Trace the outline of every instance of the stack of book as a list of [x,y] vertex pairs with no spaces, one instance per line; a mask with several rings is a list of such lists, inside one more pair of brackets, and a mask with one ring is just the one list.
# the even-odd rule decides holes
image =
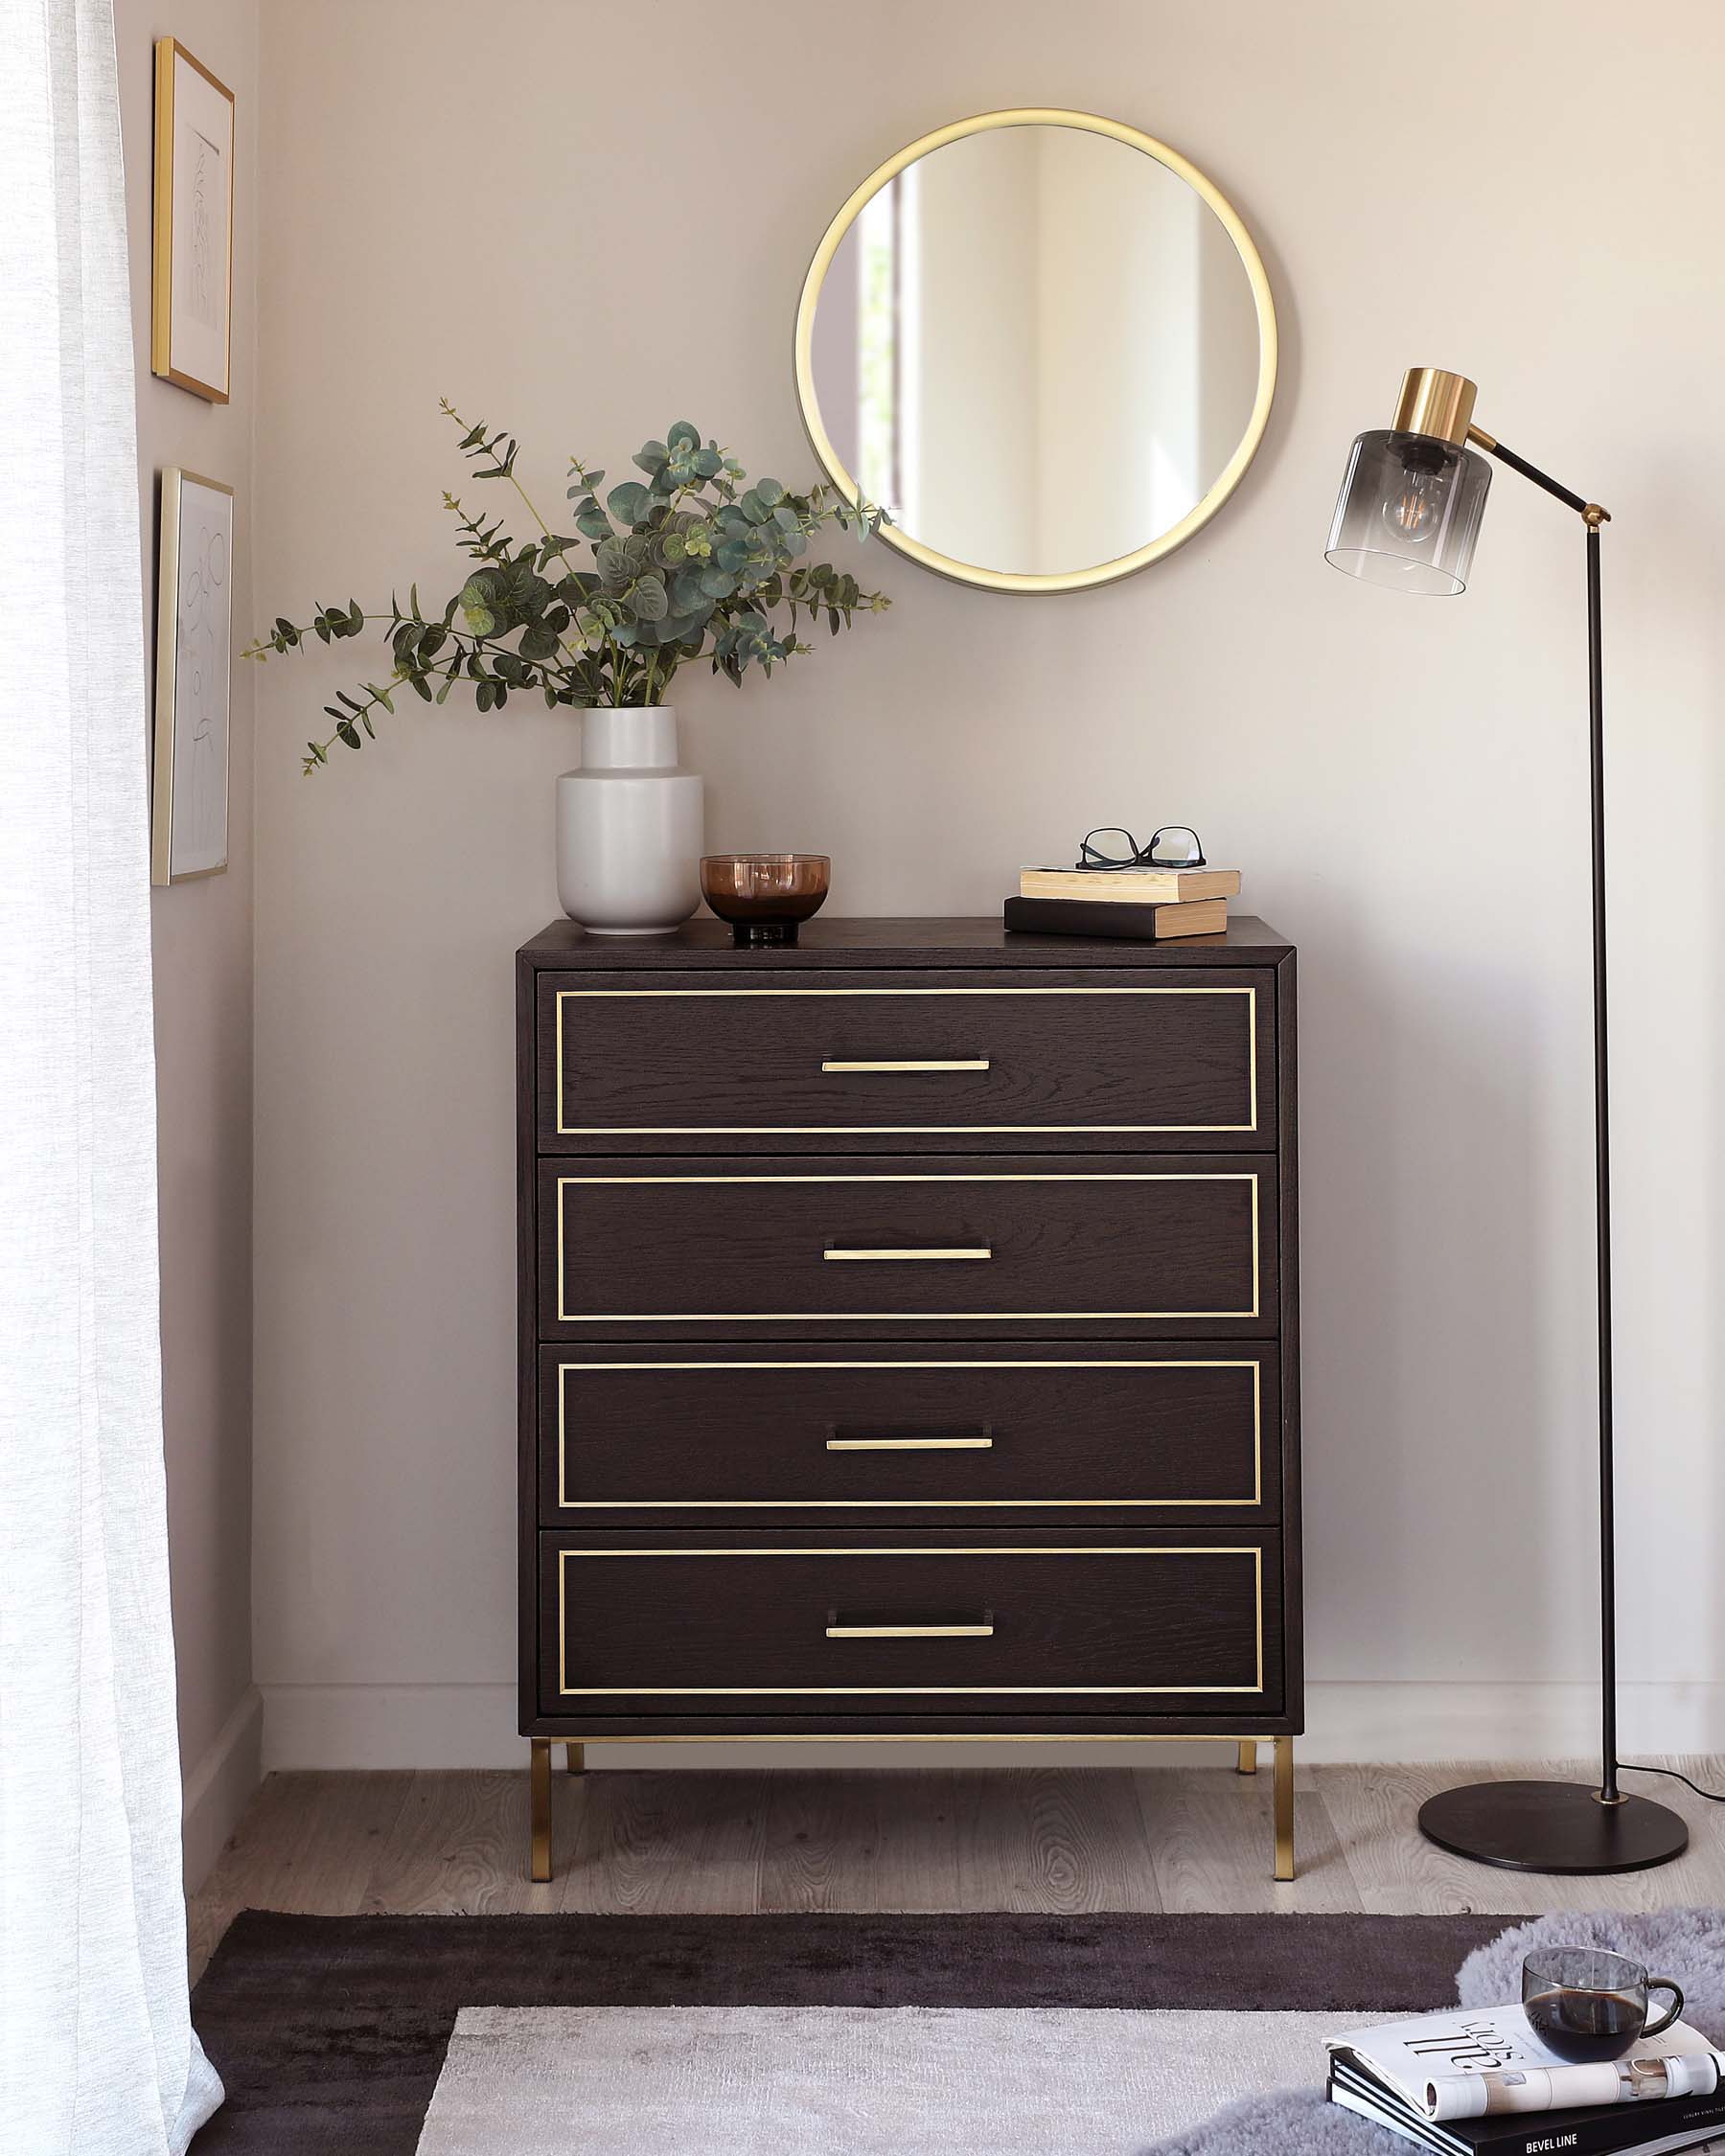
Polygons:
[[1008,931],[1145,940],[1221,934],[1227,929],[1227,899],[1240,892],[1240,871],[1207,867],[1138,867],[1115,869],[1027,867],[1021,871],[1020,894],[1004,902],[1004,927]]
[[1547,2046],[1519,2006],[1480,2009],[1460,2008],[1351,2032],[1329,2042],[1328,2099],[1409,2143],[1452,2156],[1644,2156],[1725,2145],[1725,2057],[1683,2021],[1636,2044],[1627,2056],[1591,2064],[1572,2064]]

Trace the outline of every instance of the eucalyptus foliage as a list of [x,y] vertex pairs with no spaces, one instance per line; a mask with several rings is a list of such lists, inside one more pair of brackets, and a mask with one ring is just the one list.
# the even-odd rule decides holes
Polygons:
[[404,610],[393,594],[388,613],[320,603],[305,624],[281,617],[242,654],[259,660],[298,648],[310,635],[326,644],[361,637],[375,624],[388,640],[393,665],[386,681],[363,681],[323,708],[335,724],[329,740],[309,742],[304,770],[316,770],[337,741],[355,750],[375,735],[373,713],[394,711],[397,689],[441,704],[459,680],[471,681],[479,712],[503,708],[512,694],[540,694],[548,706],[649,706],[660,703],[680,666],[708,654],[713,670],[739,685],[751,664],[764,672],[813,648],[798,639],[799,624],[836,633],[859,611],[881,612],[890,602],[828,562],[804,562],[811,539],[829,523],[862,538],[878,529],[886,514],[822,484],[795,495],[770,477],[750,484],[737,461],[681,420],[632,460],[645,477],[625,480],[598,497],[606,473],[570,461],[574,536],[553,534],[516,477],[518,441],[480,423],[470,427],[446,399],[441,409],[464,430],[460,447],[480,481],[509,481],[540,534],[520,541],[446,491],[443,504],[456,519],[458,546],[475,565],[441,609],[423,610],[415,585]]

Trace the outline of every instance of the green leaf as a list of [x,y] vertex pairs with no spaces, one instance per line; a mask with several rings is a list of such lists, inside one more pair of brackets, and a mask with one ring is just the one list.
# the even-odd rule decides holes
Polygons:
[[638,482],[631,481],[622,483],[611,491],[607,497],[607,507],[612,516],[622,523],[632,526],[644,516],[651,500],[649,490]]
[[637,579],[628,595],[630,603],[638,620],[651,623],[662,621],[669,611],[667,591],[663,580],[655,573]]
[[309,742],[308,746],[311,759],[315,764],[322,765],[328,763],[327,755],[323,747],[315,742]]

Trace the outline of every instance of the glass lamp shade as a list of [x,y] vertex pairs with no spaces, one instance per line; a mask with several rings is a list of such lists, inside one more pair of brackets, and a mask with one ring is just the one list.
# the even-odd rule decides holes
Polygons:
[[1486,460],[1468,449],[1427,434],[1380,430],[1361,434],[1355,441],[1338,500],[1325,558],[1346,575],[1414,595],[1457,595],[1463,592],[1492,474]]

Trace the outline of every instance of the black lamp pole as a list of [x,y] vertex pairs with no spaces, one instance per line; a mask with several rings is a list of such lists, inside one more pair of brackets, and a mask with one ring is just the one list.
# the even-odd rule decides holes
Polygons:
[[1418,593],[1440,595],[1463,590],[1490,472],[1468,447],[1476,446],[1561,501],[1585,520],[1589,670],[1601,1632],[1601,1772],[1598,1788],[1561,1781],[1497,1781],[1456,1788],[1430,1799],[1418,1815],[1424,1836],[1448,1850],[1483,1863],[1529,1871],[1591,1875],[1651,1869],[1679,1856],[1688,1846],[1688,1827],[1676,1812],[1619,1789],[1616,1719],[1615,1548],[1607,965],[1599,530],[1608,512],[1579,496],[1471,424],[1475,386],[1462,378],[1434,370],[1411,370],[1391,431],[1359,437],[1332,528],[1328,558],[1347,574]]

